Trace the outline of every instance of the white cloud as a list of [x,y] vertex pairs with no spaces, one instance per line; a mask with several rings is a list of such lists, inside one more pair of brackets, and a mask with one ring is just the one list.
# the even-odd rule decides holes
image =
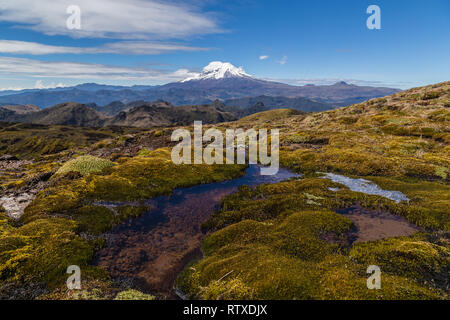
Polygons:
[[267,55],[262,55],[258,58],[261,60],[265,60],[269,58],[269,56]]
[[[66,0],[41,0],[37,1],[25,0],[0,0],[0,21],[9,22],[21,27],[27,28],[50,35],[68,35],[75,38],[82,37],[103,37],[129,39],[155,39],[184,38],[190,36],[222,32],[211,15],[200,12],[200,8],[194,4],[188,5],[184,2],[163,3],[156,0]],[[65,24],[70,15],[66,13],[67,7],[76,4],[81,8],[81,30],[69,30]]]
[[288,62],[287,61],[288,57],[285,55],[280,59],[282,60],[277,61],[279,64],[284,65]]
[[173,81],[177,81],[196,74],[186,69],[182,69],[174,71],[163,70],[157,69],[111,66],[100,64],[83,63],[73,62],[51,62],[20,58],[8,57],[0,57],[0,75],[10,76],[11,75],[19,75],[37,78],[83,79],[122,80],[142,80]]
[[0,91],[18,91],[28,89],[45,89],[62,88],[67,86],[62,83],[59,83],[55,84],[55,82],[52,82],[47,85],[46,86],[42,80],[37,80],[34,85],[35,86],[27,87],[3,87],[5,88],[0,87]]
[[34,88],[37,89],[46,89],[61,88],[65,87],[65,85],[61,83],[56,84],[53,82],[47,85],[44,84],[42,80],[37,80],[35,83]]
[[68,47],[62,47],[46,45],[33,42],[18,41],[10,40],[0,40],[0,53],[19,54],[28,54],[41,55],[55,53],[55,54],[60,53],[76,53],[78,48]]
[[28,88],[22,87],[0,87],[0,92],[3,91],[18,91],[23,90]]
[[159,54],[176,51],[204,51],[208,48],[191,47],[177,44],[157,42],[141,41],[123,41],[110,43],[96,47],[80,47],[58,46],[47,45],[34,42],[30,42],[10,40],[0,40],[0,53],[17,54],[42,55],[53,54],[96,54],[105,53],[128,54]]
[[136,41],[124,41],[120,42],[110,43],[104,46],[96,48],[92,48],[93,53],[108,53],[131,54],[158,54],[175,51],[205,51],[209,50],[208,48],[192,47],[177,44],[165,43],[152,42]]

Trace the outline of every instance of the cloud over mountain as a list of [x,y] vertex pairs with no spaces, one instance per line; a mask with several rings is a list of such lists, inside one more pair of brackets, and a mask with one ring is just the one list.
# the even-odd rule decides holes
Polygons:
[[57,61],[57,62],[35,60],[31,59],[10,57],[0,57],[0,73],[12,75],[16,74],[34,77],[51,78],[80,79],[103,79],[126,80],[134,80],[139,79],[165,81],[177,81],[193,75],[188,69],[181,69],[174,71],[170,71],[162,69],[155,69],[143,67],[124,67],[105,65],[101,64]]

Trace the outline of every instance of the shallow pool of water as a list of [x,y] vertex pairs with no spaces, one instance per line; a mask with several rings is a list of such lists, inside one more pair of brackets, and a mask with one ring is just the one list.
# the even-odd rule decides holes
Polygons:
[[[351,178],[344,176],[336,174],[330,173],[325,173],[325,178],[328,178],[334,182],[342,184],[348,187],[350,190],[367,194],[373,195],[377,195],[385,197],[394,201],[398,203],[402,201],[409,201],[408,197],[402,193],[398,191],[383,190],[379,186],[372,182],[361,178],[357,179]],[[329,190],[336,191],[335,189],[331,189]]]
[[336,212],[342,214],[353,221],[356,230],[352,230],[351,236],[354,243],[358,242],[373,241],[389,238],[403,236],[408,236],[423,230],[409,222],[403,217],[394,215],[382,209],[373,209],[365,208],[358,204],[356,204],[346,208],[336,210]]
[[133,282],[138,287],[158,294],[162,297],[174,297],[172,288],[174,280],[188,262],[200,256],[200,245],[205,235],[201,232],[201,226],[219,207],[222,198],[236,191],[239,186],[246,185],[253,187],[263,184],[276,183],[301,176],[284,169],[280,169],[276,175],[270,176],[260,176],[260,166],[252,165],[247,170],[245,175],[236,179],[174,190],[173,195],[156,197],[147,201],[152,209],[146,214],[138,218],[130,219],[117,227],[106,235],[107,245],[96,253],[94,263],[109,271],[113,277]]

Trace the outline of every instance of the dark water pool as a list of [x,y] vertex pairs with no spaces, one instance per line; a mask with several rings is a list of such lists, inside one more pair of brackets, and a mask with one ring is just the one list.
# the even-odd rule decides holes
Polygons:
[[188,188],[176,189],[171,196],[161,196],[147,201],[152,209],[146,214],[138,218],[131,219],[118,226],[107,235],[107,243],[105,247],[96,253],[94,263],[109,271],[114,278],[131,280],[139,289],[170,298],[174,297],[172,288],[174,280],[187,263],[201,255],[200,248],[201,242],[205,235],[201,231],[201,226],[219,207],[222,198],[236,191],[239,186],[246,185],[254,187],[261,184],[276,183],[300,176],[285,169],[280,169],[276,175],[270,176],[261,176],[259,166],[251,165],[244,176],[232,180],[195,186]]

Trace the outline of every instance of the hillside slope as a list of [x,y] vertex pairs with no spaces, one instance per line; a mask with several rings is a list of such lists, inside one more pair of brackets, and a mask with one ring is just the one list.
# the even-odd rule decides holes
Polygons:
[[[157,101],[152,103],[137,101],[126,105],[117,103],[107,107],[107,109],[121,107],[125,107],[126,111],[123,111],[114,116],[107,116],[86,105],[75,103],[63,103],[56,106],[38,111],[19,113],[7,108],[0,108],[0,121],[7,122],[30,123],[48,125],[68,125],[86,127],[123,126],[145,128],[192,124],[196,120],[206,123],[216,123],[237,120],[237,114],[233,108],[226,107],[222,103],[218,101],[209,105],[189,106],[176,107],[164,101]],[[95,105],[94,108],[102,110]]]
[[67,125],[91,127],[98,127],[102,126],[106,118],[104,115],[82,104],[74,103],[63,103],[47,109],[13,118],[18,122],[52,125]]
[[[191,299],[363,299],[386,300],[449,299],[450,208],[450,82],[413,89],[344,108],[309,114],[287,109],[266,111],[235,121],[213,125],[220,129],[237,128],[280,129],[280,165],[303,175],[280,183],[261,185],[255,188],[242,186],[235,192],[221,200],[221,205],[199,229],[183,226],[200,238],[205,236],[202,247],[203,258],[191,263],[178,278],[175,287]],[[17,293],[26,298],[72,299],[74,295],[66,289],[67,261],[81,265],[87,276],[83,283],[82,296],[109,299],[117,295],[117,288],[105,279],[106,269],[91,265],[103,235],[125,220],[131,226],[135,217],[154,219],[145,205],[148,199],[197,184],[233,179],[243,174],[244,166],[230,165],[175,165],[171,162],[170,137],[175,127],[114,132],[103,129],[82,130],[76,138],[73,128],[1,124],[2,154],[9,152],[11,156],[0,159],[0,183],[7,200],[32,191],[31,202],[20,219],[20,224],[13,223],[0,209],[0,297],[8,298]],[[166,262],[168,244],[158,235],[153,243],[128,247],[127,256],[121,256],[114,251],[111,264],[116,272],[141,277],[148,264],[152,245],[156,246],[160,258]],[[379,266],[382,272],[381,290],[367,289],[367,270],[370,265]],[[161,282],[170,289],[179,269],[163,268],[170,273],[160,279],[152,272],[150,280]],[[33,146],[39,146],[39,152],[26,155],[27,162],[13,159]],[[176,260],[187,264],[199,247],[190,248],[188,255],[177,255]],[[185,240],[183,231],[171,229],[166,238]],[[53,174],[63,166],[62,172],[72,167],[74,158],[78,164],[74,170],[63,175]],[[117,205],[115,213],[100,204],[112,202]],[[68,143],[58,146],[55,141],[66,134]],[[179,208],[187,225],[191,213]],[[190,201],[202,203],[209,199],[196,199],[194,194]],[[130,235],[119,233],[119,243]],[[391,198],[400,193],[401,199]],[[212,190],[211,197],[219,196]],[[354,189],[355,183],[363,188]],[[19,145],[13,147],[20,136]],[[335,181],[329,177],[342,177]]]
[[0,121],[8,121],[12,120],[17,117],[27,114],[39,111],[40,109],[33,105],[4,105],[0,106]]
[[[177,281],[177,288],[193,299],[448,299],[450,290],[448,283],[450,212],[450,81],[426,87],[416,88],[390,96],[335,110],[305,115],[287,115],[283,110],[273,110],[272,121],[262,113],[222,126],[227,127],[248,127],[253,119],[254,125],[280,129],[281,141],[281,165],[304,175],[303,179],[250,189],[244,187],[237,193],[224,198],[221,208],[204,225],[204,229],[213,232],[203,243],[204,258],[187,269]],[[365,185],[373,184],[392,193],[400,192],[410,200],[396,202],[382,196],[352,191],[343,182],[350,178],[366,179]],[[366,284],[366,270],[369,265],[378,265],[383,272],[381,290],[368,290]],[[323,173],[331,173],[344,176],[340,184],[324,178]],[[409,224],[413,232],[405,232],[394,220]],[[228,275],[225,280],[217,276]],[[394,230],[396,235],[387,235]]]
[[17,114],[26,114],[39,111],[40,109],[37,107],[33,105],[2,105],[1,107],[0,105],[0,109],[4,109],[12,111],[16,113]]
[[216,123],[237,120],[236,116],[229,112],[222,110],[215,105],[187,106],[175,107],[164,102],[146,104],[132,108],[127,111],[121,112],[115,116],[109,119],[105,123],[105,125],[141,127],[142,128],[147,127],[148,128],[157,126],[188,125],[192,124],[196,120],[206,123]]
[[305,112],[316,112],[328,110],[333,108],[332,105],[310,100],[302,97],[293,98],[279,97],[281,96],[275,97],[268,96],[262,95],[264,96],[253,97],[249,97],[238,99],[226,100],[224,103],[225,105],[235,107],[241,109],[247,109],[252,107],[258,103],[262,103],[266,107],[269,109],[288,108],[294,109]]

